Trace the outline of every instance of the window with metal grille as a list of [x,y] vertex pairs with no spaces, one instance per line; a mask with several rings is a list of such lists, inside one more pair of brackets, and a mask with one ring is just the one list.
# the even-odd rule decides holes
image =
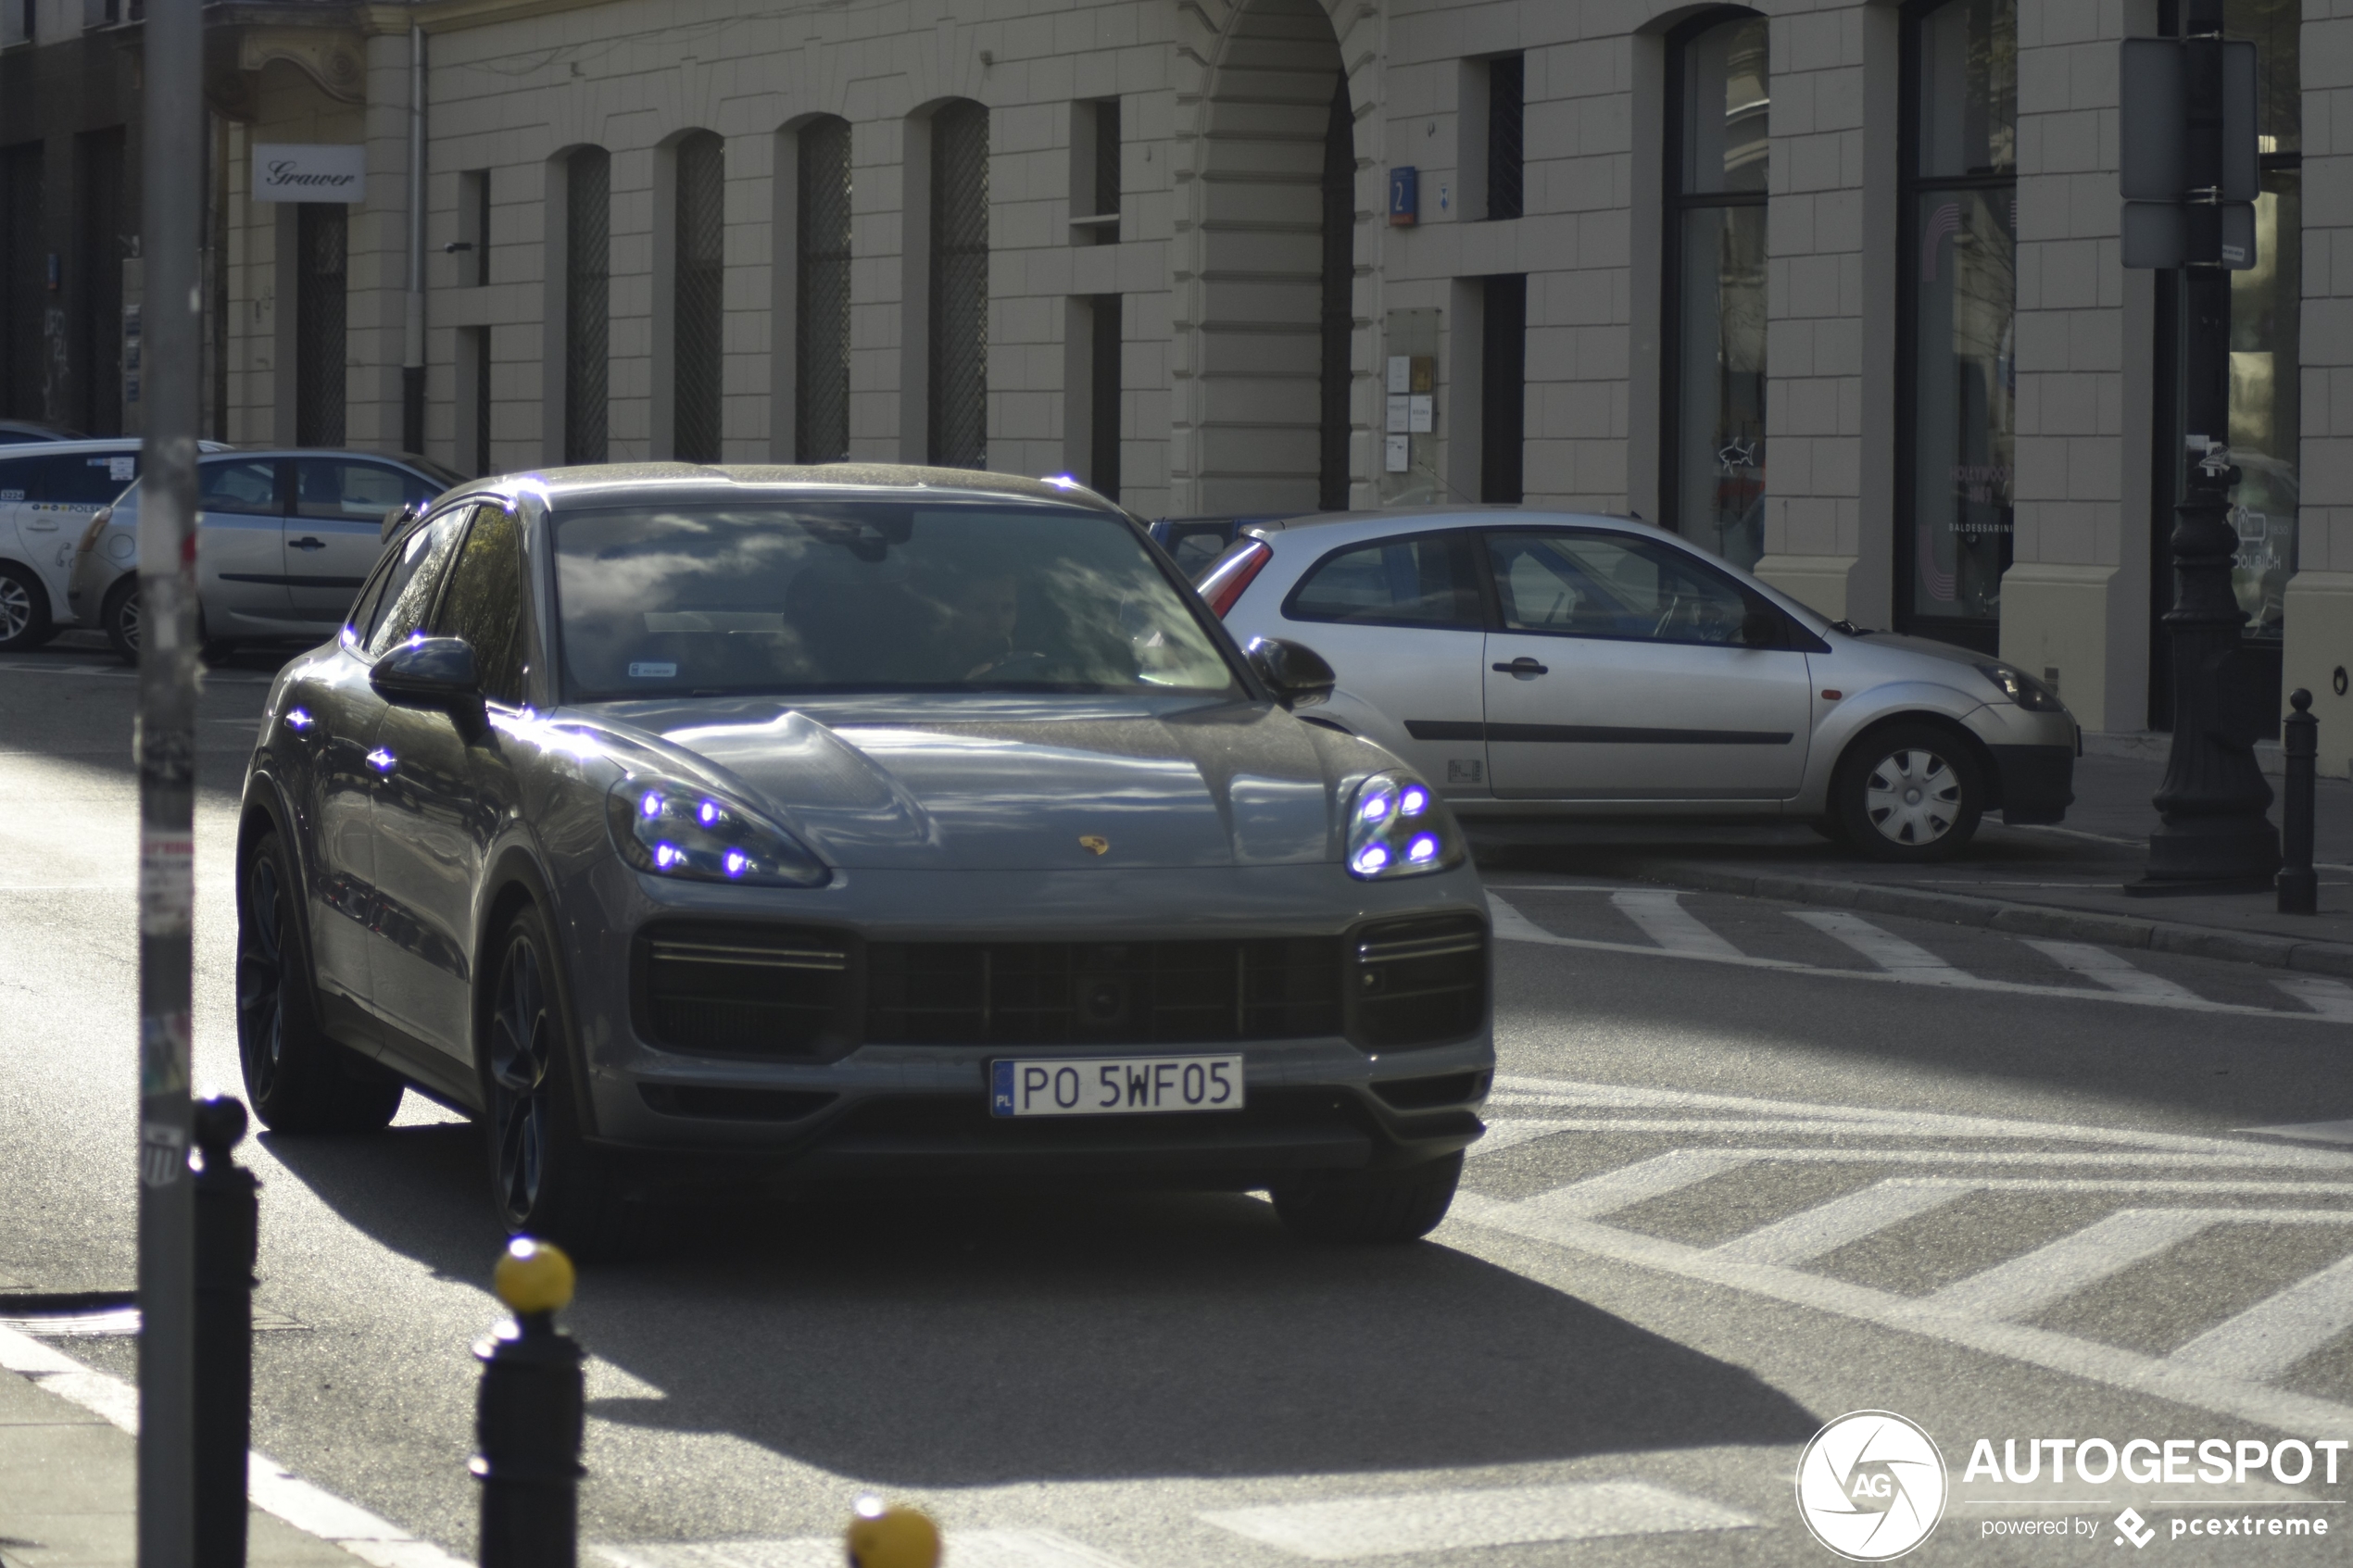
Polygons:
[[723,143],[715,133],[697,131],[681,141],[675,152],[673,356],[673,454],[679,461],[714,463],[721,456],[724,172]]
[[1117,500],[1120,488],[1122,389],[1122,295],[1096,295],[1091,301],[1091,384],[1089,485],[1107,498]]
[[1350,389],[1353,314],[1355,148],[1348,82],[1344,73],[1337,82],[1327,121],[1322,184],[1322,303],[1321,307],[1319,505],[1325,510],[1346,509],[1349,498]]
[[343,204],[303,204],[296,209],[297,245],[296,373],[296,440],[306,446],[341,446],[346,441],[346,390],[347,209]]
[[602,463],[608,449],[608,404],[610,227],[610,156],[603,148],[585,147],[570,155],[566,168],[565,271],[565,461],[573,463]]
[[1523,210],[1524,56],[1516,54],[1489,60],[1486,217],[1492,220],[1522,217]]
[[42,244],[43,147],[38,142],[0,149],[0,415],[38,420],[47,416],[44,395],[42,332],[45,246]]
[[847,120],[829,117],[806,124],[797,132],[798,210],[797,216],[795,454],[803,464],[841,461],[849,457],[850,360],[850,283],[852,190],[851,132]]
[[988,112],[979,104],[961,100],[937,110],[931,121],[928,458],[935,466],[976,469],[987,468],[987,377],[988,270]]
[[1518,503],[1523,497],[1523,457],[1526,374],[1527,277],[1523,273],[1482,278],[1481,405],[1481,468],[1480,498],[1483,502]]

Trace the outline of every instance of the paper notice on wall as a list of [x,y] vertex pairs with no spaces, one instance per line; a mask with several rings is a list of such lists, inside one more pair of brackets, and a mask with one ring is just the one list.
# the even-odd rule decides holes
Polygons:
[[1408,405],[1407,431],[1412,433],[1429,433],[1433,431],[1434,396],[1427,394],[1410,395],[1406,401]]
[[1411,356],[1390,356],[1387,361],[1387,391],[1393,395],[1404,395],[1410,391],[1412,370]]
[[1386,411],[1385,431],[1390,434],[1403,434],[1409,431],[1409,395],[1389,395],[1386,400]]
[[1408,470],[1410,464],[1410,434],[1390,434],[1385,437],[1385,472],[1401,473]]

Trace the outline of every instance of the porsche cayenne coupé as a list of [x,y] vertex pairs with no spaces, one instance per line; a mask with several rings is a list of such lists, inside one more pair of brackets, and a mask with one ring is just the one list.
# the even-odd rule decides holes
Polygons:
[[548,470],[462,485],[394,534],[336,639],[289,664],[274,683],[245,788],[238,865],[240,1048],[251,1103],[279,1131],[362,1130],[386,1123],[411,1085],[483,1123],[495,1197],[510,1228],[593,1245],[631,1205],[697,1182],[1038,1180],[1268,1190],[1291,1230],[1318,1239],[1410,1240],[1443,1216],[1492,1073],[1485,901],[1447,806],[1390,753],[1298,714],[1330,689],[1330,671],[1309,650],[1276,640],[1239,649],[1132,518],[1084,490],[961,470],[651,466]]

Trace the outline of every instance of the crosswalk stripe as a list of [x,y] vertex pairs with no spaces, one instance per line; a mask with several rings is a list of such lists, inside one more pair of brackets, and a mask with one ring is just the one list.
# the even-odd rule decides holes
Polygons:
[[2297,1362],[2353,1327],[2353,1257],[2348,1257],[2275,1294],[2178,1348],[2167,1360],[2171,1363],[2214,1374],[2258,1383],[2272,1382]]
[[1922,983],[1964,986],[1979,985],[1975,978],[1924,948],[1847,911],[1788,911],[1793,919],[1816,928],[1852,949],[1883,971]]
[[2212,1222],[2207,1212],[2185,1210],[2135,1210],[2118,1212],[2030,1252],[1944,1286],[1927,1298],[1931,1304],[1989,1320],[2014,1320],[2031,1316],[2095,1284],[2168,1249],[2209,1227]]
[[1718,957],[1739,957],[1739,949],[1680,905],[1680,895],[1674,890],[1619,889],[1611,894],[1611,903],[1661,947],[1671,951],[1706,954]]
[[[1694,1150],[1738,1162],[1959,1165],[1964,1166],[2010,1165],[2233,1169],[2274,1163],[2259,1153],[2247,1155],[2138,1151],[1967,1150],[1879,1148],[1750,1148]],[[2217,1192],[2353,1197],[2353,1182],[2165,1181],[2135,1180],[2102,1183],[2033,1183],[2035,1189]],[[1514,1119],[1491,1121],[1474,1152],[1500,1135],[1504,1148],[1566,1132],[1592,1132],[1635,1127],[1646,1130],[1706,1131],[1695,1123],[1630,1123],[1614,1119]],[[1751,1133],[1770,1132],[1776,1127],[1750,1123],[1713,1123],[1714,1130]],[[1843,1129],[1848,1135],[1907,1135],[1902,1130],[1848,1126]],[[1818,1132],[1820,1127],[1791,1123],[1779,1124],[1780,1131]],[[2002,1185],[2001,1178],[1973,1177],[1975,1185]],[[2314,1167],[2342,1170],[2341,1162]]]
[[1596,1217],[1692,1185],[1746,1163],[1743,1156],[1708,1150],[1678,1149],[1537,1195],[1528,1199],[1541,1213],[1585,1218]]
[[1310,1560],[1328,1561],[1628,1536],[1752,1528],[1759,1522],[1746,1514],[1652,1484],[1633,1481],[1604,1482],[1381,1496],[1202,1512],[1199,1518],[1236,1534]]
[[[846,1559],[840,1538],[808,1537],[761,1540],[589,1544],[586,1551],[615,1568],[839,1568]],[[943,1539],[942,1561],[963,1568],[1129,1568],[1125,1562],[1054,1531],[1042,1529],[949,1530]]]
[[2337,979],[2298,976],[2273,980],[2275,986],[2322,1017],[2341,1022],[2353,1022],[2353,985]]
[[2173,999],[2196,999],[2196,994],[2183,986],[2146,972],[2119,954],[2094,945],[2038,938],[2020,938],[2024,945],[2045,955],[2061,967],[2117,993]]
[[1818,1258],[1904,1221],[1954,1202],[1970,1190],[1970,1184],[1957,1182],[1921,1182],[1894,1178],[1829,1201],[1712,1248],[1714,1256],[1730,1261],[1790,1265]]

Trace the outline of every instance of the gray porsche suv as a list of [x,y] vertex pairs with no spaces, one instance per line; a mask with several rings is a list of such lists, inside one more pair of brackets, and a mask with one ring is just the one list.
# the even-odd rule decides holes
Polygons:
[[729,469],[658,465],[552,470],[461,485],[394,536],[337,639],[288,665],[273,686],[245,784],[238,864],[240,1042],[250,1100],[281,1131],[380,1127],[410,1085],[482,1120],[496,1201],[510,1228],[597,1244],[619,1213],[677,1182],[850,1176],[938,1182],[992,1171],[1035,1179],[1267,1189],[1294,1232],[1330,1239],[1411,1240],[1443,1217],[1493,1071],[1488,912],[1456,822],[1430,785],[1378,746],[1296,716],[1330,690],[1329,668],[1280,641],[1238,648],[1132,518],[1084,490],[974,472],[900,468]]

